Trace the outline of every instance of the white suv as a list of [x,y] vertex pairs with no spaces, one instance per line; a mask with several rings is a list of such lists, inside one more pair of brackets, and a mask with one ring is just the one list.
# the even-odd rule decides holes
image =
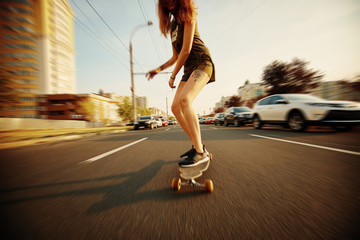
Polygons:
[[305,130],[307,126],[314,125],[331,125],[337,128],[351,129],[355,125],[360,123],[360,104],[355,102],[347,101],[329,101],[307,94],[279,94],[269,96],[258,101],[255,105],[253,115],[253,128],[260,129],[263,124],[277,124],[287,126],[296,131],[301,131]]

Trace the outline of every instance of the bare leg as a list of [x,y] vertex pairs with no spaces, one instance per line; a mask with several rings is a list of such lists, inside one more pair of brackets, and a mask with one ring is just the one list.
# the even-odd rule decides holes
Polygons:
[[192,106],[194,100],[203,88],[208,82],[210,78],[207,73],[199,70],[195,70],[190,77],[179,93],[177,100],[181,110],[183,117],[184,118],[180,120],[185,122],[188,134],[197,152],[202,153],[203,151],[203,146],[201,138],[201,134],[198,119]]
[[181,81],[179,84],[171,107],[172,111],[180,125],[183,129],[190,139],[192,143],[194,142],[190,130],[189,132],[189,128],[183,114],[180,104],[179,100],[179,96],[182,90],[186,83],[187,82]]

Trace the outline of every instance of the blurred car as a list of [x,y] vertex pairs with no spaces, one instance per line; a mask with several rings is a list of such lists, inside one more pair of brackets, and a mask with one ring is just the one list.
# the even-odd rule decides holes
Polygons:
[[250,108],[246,107],[231,107],[226,110],[224,120],[224,124],[225,126],[232,125],[239,126],[247,124],[252,122],[253,112]]
[[168,124],[168,123],[167,119],[161,118],[162,124],[162,126],[167,126]]
[[214,117],[215,119],[214,124],[217,125],[223,125],[224,123],[224,121],[225,113],[217,113],[217,115],[216,113]]
[[168,126],[169,125],[177,125],[178,124],[176,119],[173,119],[169,120]]
[[137,130],[141,128],[147,128],[152,129],[157,128],[157,123],[154,117],[152,116],[142,116],[137,120],[139,121],[135,122],[134,129]]
[[127,126],[134,126],[135,124],[135,122],[131,122],[127,124],[125,125]]
[[201,118],[200,120],[200,124],[205,124],[206,118]]
[[214,124],[215,118],[213,117],[207,117],[205,121],[205,124]]
[[160,118],[159,117],[155,117],[155,120],[157,124],[157,127],[162,127],[162,122]]
[[265,124],[277,124],[289,127],[294,131],[304,131],[308,126],[327,125],[340,129],[350,130],[354,126],[360,123],[360,104],[355,102],[347,101],[329,101],[307,94],[277,94],[266,97],[256,102],[254,109],[253,122],[254,128],[259,129]]

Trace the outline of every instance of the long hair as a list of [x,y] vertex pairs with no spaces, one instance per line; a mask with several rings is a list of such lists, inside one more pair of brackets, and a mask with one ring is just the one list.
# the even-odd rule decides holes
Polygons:
[[[171,27],[171,16],[172,14],[178,23],[185,22],[190,22],[194,20],[197,14],[195,6],[192,0],[158,0],[158,4],[159,27],[161,32],[166,38],[168,33],[170,33]],[[169,9],[173,8],[174,9],[170,11]]]

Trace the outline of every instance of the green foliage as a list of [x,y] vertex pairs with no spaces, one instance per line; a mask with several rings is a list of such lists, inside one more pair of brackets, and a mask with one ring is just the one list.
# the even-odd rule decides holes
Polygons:
[[[119,108],[118,112],[122,119],[126,122],[133,121],[133,105],[132,105],[130,97],[124,97],[123,101],[120,105],[119,103]],[[151,111],[148,109],[137,107],[136,110],[137,116],[139,115],[143,116],[147,115],[151,115]]]
[[118,112],[122,119],[127,122],[132,120],[133,114],[133,109],[132,104],[130,98],[131,97],[124,97],[123,101],[120,105],[119,103],[119,108]]
[[137,107],[136,110],[137,108],[137,114],[140,114],[142,116],[151,115],[151,111],[149,109]]
[[315,71],[307,67],[309,63],[304,61],[297,58],[294,58],[290,63],[278,61],[275,61],[265,67],[263,74],[262,79],[263,84],[267,87],[267,92],[270,96],[272,94],[291,93],[308,93],[312,89],[318,87],[320,82],[324,75],[320,74],[319,71]]
[[83,115],[91,122],[95,121],[95,105],[89,98],[85,98],[83,99],[77,103],[79,106],[78,110],[77,111],[78,113]]

